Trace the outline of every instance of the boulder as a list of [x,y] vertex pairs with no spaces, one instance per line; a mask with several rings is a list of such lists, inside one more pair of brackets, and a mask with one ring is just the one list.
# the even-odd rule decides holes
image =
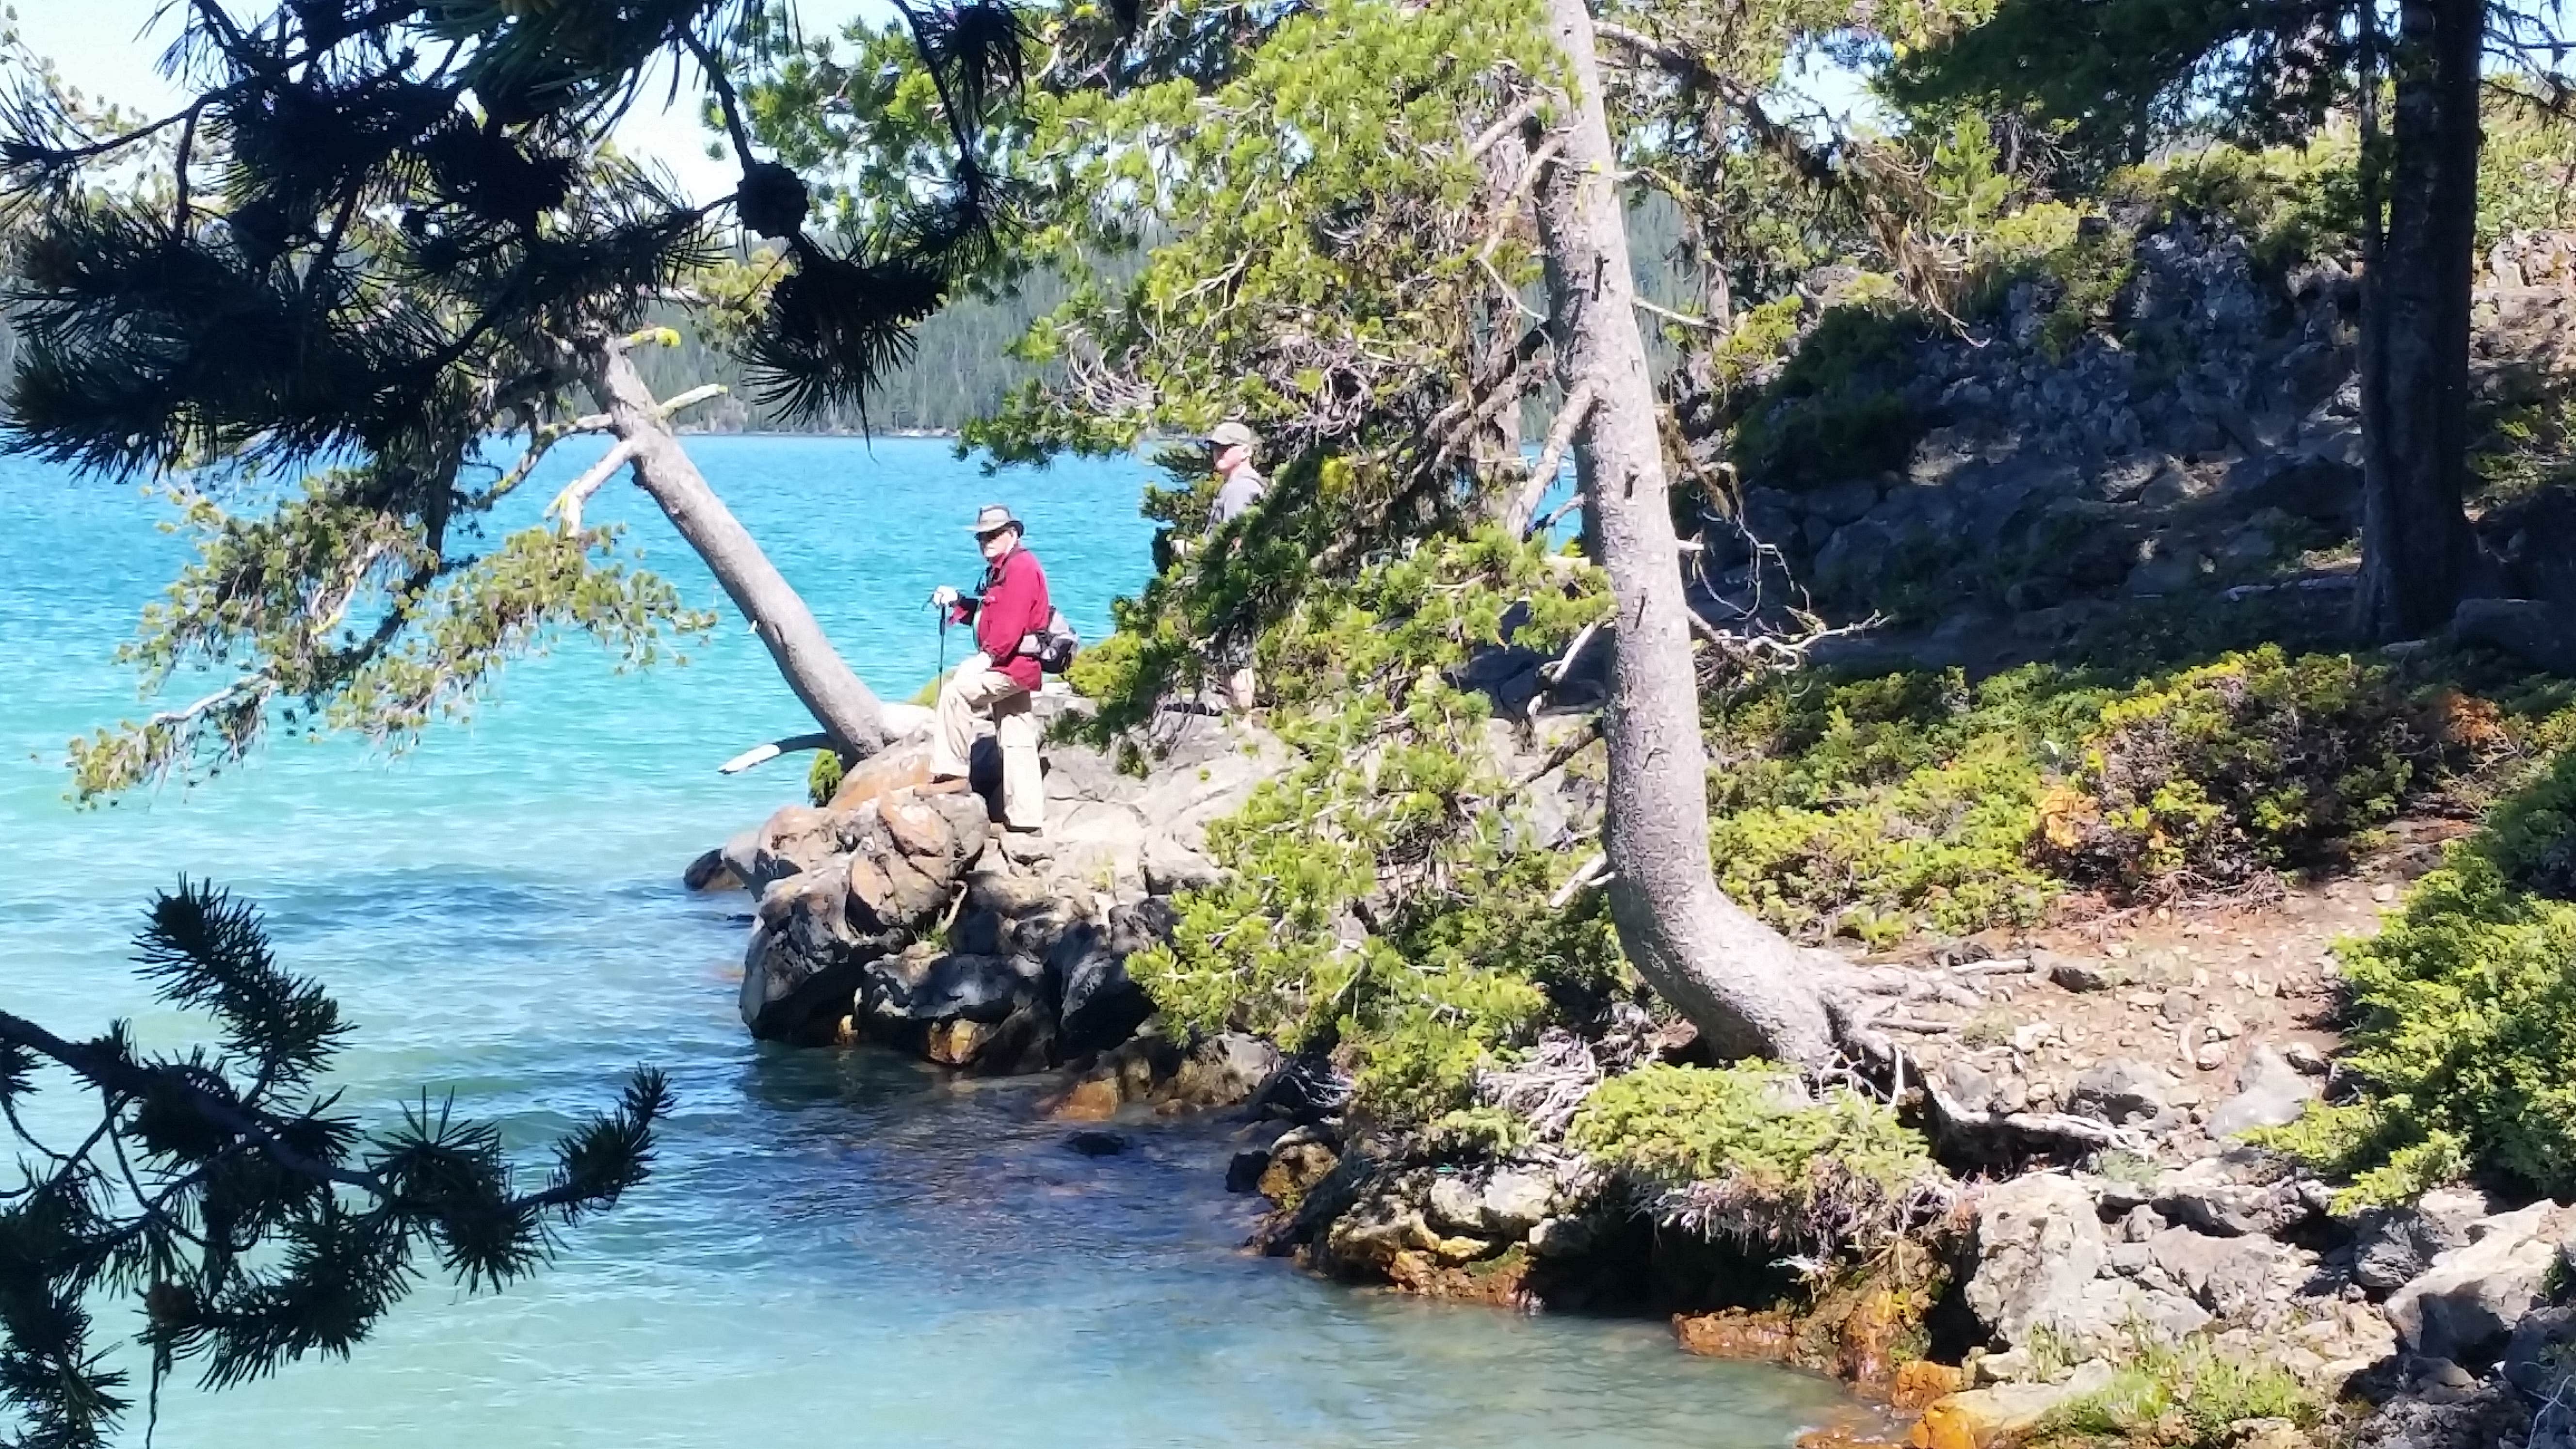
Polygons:
[[708,851],[695,859],[683,873],[683,887],[693,892],[743,889],[743,883],[728,861],[724,849],[720,847]]
[[2068,1103],[2069,1112],[2118,1126],[2153,1120],[2167,1109],[2164,1078],[2158,1071],[2132,1059],[2114,1057],[2097,1062],[2078,1077]]
[[2576,1304],[2539,1307],[2524,1315],[2509,1337],[2500,1366],[2504,1379],[2536,1405],[2569,1395],[2567,1380],[2576,1361]]
[[1575,1257],[1589,1251],[1599,1236],[1601,1224],[1593,1217],[1577,1215],[1561,1215],[1545,1218],[1533,1226],[1526,1238],[1531,1251],[1540,1257],[1555,1258]]
[[1280,1066],[1280,1054],[1274,1046],[1248,1034],[1229,1032],[1207,1037],[1194,1045],[1178,1067],[1168,1088],[1158,1095],[1166,1105],[1181,1109],[1202,1109],[1235,1105],[1252,1097]]
[[1483,1176],[1444,1173],[1433,1180],[1425,1209],[1429,1223],[1447,1233],[1470,1235],[1499,1240],[1523,1239],[1548,1215],[1558,1199],[1554,1182],[1544,1173],[1521,1168],[1503,1168]]
[[1965,1300],[1981,1324],[1995,1337],[2009,1344],[2025,1343],[2036,1332],[2071,1334],[2091,1326],[2082,1301],[2083,1292],[2105,1265],[2106,1243],[2091,1194],[2069,1177],[2046,1172],[2008,1180],[1984,1191],[1976,1201],[1975,1268],[1965,1287]]
[[1272,1153],[1259,1149],[1246,1149],[1234,1153],[1229,1160],[1226,1177],[1226,1190],[1234,1195],[1256,1192],[1272,1160]]
[[2257,1045],[2239,1071],[2237,1094],[2218,1106],[2210,1115],[2204,1127],[2213,1139],[2235,1136],[2260,1127],[2284,1126],[2298,1119],[2309,1102],[2320,1096],[2318,1086],[2266,1043]]
[[946,861],[950,859],[956,843],[955,835],[942,815],[928,804],[916,798],[880,801],[880,818],[894,846],[908,856]]
[[978,911],[988,911],[1004,917],[1016,917],[1043,910],[1056,904],[1057,898],[1044,880],[999,865],[980,865],[965,876],[968,891],[967,904]]
[[1855,479],[1814,488],[1805,494],[1802,501],[1808,514],[1836,525],[1848,524],[1863,517],[1879,503],[1881,486],[1871,479]]
[[1539,670],[1551,661],[1551,657],[1524,646],[1508,645],[1479,649],[1452,675],[1457,688],[1486,694],[1500,714],[1519,715],[1544,686]]
[[2311,1189],[2284,1173],[2275,1160],[2247,1149],[2237,1149],[2196,1161],[2159,1177],[2153,1187],[2152,1205],[2167,1218],[2216,1236],[2276,1235],[2315,1216],[2320,1205]]
[[1113,1049],[1097,1054],[1068,1089],[1044,1105],[1058,1118],[1089,1121],[1106,1120],[1130,1105],[1147,1102],[1169,1085],[1185,1056],[1180,1046],[1168,1038],[1152,1032],[1131,1037]]
[[2472,1229],[2501,1210],[2484,1192],[2457,1187],[2430,1190],[2408,1206],[2372,1209],[2359,1214],[2353,1221],[2354,1282],[2372,1292],[2392,1292],[2422,1273],[2439,1254],[2467,1246],[2472,1240]]
[[1340,1277],[1362,1280],[1387,1278],[1399,1253],[1439,1252],[1444,1239],[1428,1224],[1401,1184],[1373,1184],[1376,1190],[1363,1192],[1346,1210],[1331,1218],[1315,1256],[1317,1266]]
[[1066,1051],[1073,1053],[1094,1051],[1117,1045],[1154,1013],[1153,1000],[1126,973],[1126,959],[1134,952],[1167,939],[1174,919],[1169,902],[1151,898],[1136,906],[1115,908],[1105,923],[1079,922],[1062,932],[1045,959],[1052,992],[1059,1004],[1060,1028]]
[[1256,1179],[1257,1190],[1277,1203],[1288,1203],[1302,1198],[1338,1165],[1339,1156],[1331,1142],[1310,1128],[1298,1128],[1282,1135],[1271,1148]]
[[738,888],[751,890],[762,827],[754,826],[737,832],[718,848],[717,853],[725,871],[731,874]]
[[2358,521],[2361,495],[2361,469],[2335,458],[2254,451],[2230,468],[2220,498],[2233,513],[2246,514],[2273,508],[2292,518],[2328,524],[2350,524]]
[[2505,591],[2517,599],[2545,602],[2563,610],[2576,610],[2576,554],[2566,547],[2566,541],[2576,537],[2576,488],[2555,484],[2517,502],[2488,508],[2479,528],[2503,563]]
[[1078,801],[1048,822],[1047,843],[1057,872],[1070,882],[1095,890],[1114,890],[1123,884],[1140,884],[1148,824],[1140,810],[1126,803]]
[[2545,1201],[2517,1211],[2482,1219],[2471,1228],[2473,1242],[2438,1254],[2426,1269],[2390,1296],[2384,1312],[2409,1352],[2467,1363],[2492,1361],[2522,1317],[2537,1304],[2558,1257],[2560,1241],[2576,1229],[2576,1210]]
[[918,932],[935,922],[950,900],[950,879],[943,868],[936,876],[922,867],[932,862],[917,861],[889,848],[856,851],[848,857],[844,873],[851,917],[871,931]]
[[2062,989],[2076,993],[2091,993],[2106,990],[2115,983],[2112,971],[2101,962],[2081,960],[2051,952],[2035,951],[2032,956],[2035,967],[2045,971],[2051,981]]
[[2101,1391],[2111,1385],[2114,1373],[2109,1363],[2097,1360],[2082,1365],[2062,1383],[2004,1383],[1947,1395],[1928,1405],[1908,1436],[1912,1449],[1987,1449],[2018,1443],[2032,1436],[2057,1409],[2075,1400]]
[[830,1042],[841,1018],[850,1013],[852,994],[869,959],[902,945],[902,934],[851,920],[841,871],[820,870],[776,880],[762,895],[746,952],[737,1009],[754,1038],[802,1043]]
[[951,878],[982,854],[994,831],[982,801],[970,794],[948,793],[921,797],[901,795],[879,802],[879,817],[889,843],[929,874]]
[[1998,1092],[1997,1080],[1969,1057],[1953,1057],[1940,1066],[1942,1084],[1963,1109],[1975,1112],[1993,1111]]
[[1044,996],[1044,965],[1028,957],[938,953],[918,947],[901,954],[882,956],[866,964],[852,1006],[853,1019],[869,1038],[942,1065],[1001,1075],[1042,1071],[1060,1061],[1053,1004]]
[[1043,964],[1026,957],[949,954],[936,957],[891,1003],[916,1020],[964,1019],[997,1023],[1041,996]]
[[951,924],[946,939],[950,949],[971,954],[988,955],[1013,954],[1013,947],[1009,944],[1011,920],[993,911],[976,909],[962,912]]
[[1896,549],[1897,540],[1887,527],[1874,521],[1861,521],[1836,529],[1817,551],[1813,571],[1818,583],[1840,595],[1855,594],[1884,573]]
[[853,816],[848,812],[790,804],[773,813],[751,838],[746,866],[740,873],[746,888],[758,896],[779,880],[815,869],[825,861],[848,850],[852,841]]
[[1275,738],[1230,722],[1223,732],[1209,731],[1204,749],[1190,750],[1187,739],[1167,753],[1156,772],[1128,798],[1147,828],[1165,835],[1186,849],[1204,850],[1206,825],[1236,811],[1262,781],[1276,774],[1284,763],[1285,749]]
[[2507,599],[2471,599],[2460,602],[2449,629],[2458,642],[2487,644],[2537,668],[2559,673],[2576,673],[2576,608],[2537,600]]
[[1163,832],[1155,831],[1146,836],[1142,857],[1142,873],[1146,891],[1158,897],[1211,887],[1223,878],[1223,870],[1202,853],[1182,845]]
[[915,789],[929,783],[929,755],[926,743],[890,748],[846,770],[829,803],[834,810],[852,810],[900,791]]
[[2151,1235],[2146,1242],[2146,1273],[2154,1286],[2185,1294],[2217,1317],[2238,1323],[2256,1319],[2271,1305],[2287,1300],[2314,1269],[2314,1256],[2264,1236],[2217,1238],[2182,1228],[2170,1228]]

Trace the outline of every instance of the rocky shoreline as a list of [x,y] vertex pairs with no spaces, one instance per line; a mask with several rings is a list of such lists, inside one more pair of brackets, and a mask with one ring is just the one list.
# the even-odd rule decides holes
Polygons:
[[[2119,1390],[2150,1352],[2268,1364],[2326,1413],[2320,1423],[2261,1416],[2163,1442],[2540,1448],[2571,1443],[2556,1419],[2576,1308],[2554,1302],[2576,1276],[2576,1209],[2450,1190],[2403,1209],[2340,1210],[2330,1187],[2233,1134],[2290,1120],[2319,1090],[2331,1050],[2332,932],[2364,924],[2428,850],[2394,852],[2380,870],[2230,919],[2147,917],[2099,938],[2010,932],[1945,944],[1902,963],[1942,983],[1922,1021],[1904,1106],[1941,1143],[1941,1119],[2077,1122],[2071,1136],[1975,1137],[1991,1161],[1944,1153],[1958,1179],[1914,1207],[1900,1246],[1867,1264],[1798,1265],[1763,1243],[1732,1239],[1566,1145],[1563,1124],[1591,1086],[1645,1063],[1697,1060],[1690,1030],[1622,1005],[1587,1034],[1551,1033],[1518,1069],[1484,1074],[1479,1097],[1533,1125],[1527,1141],[1501,1146],[1349,1122],[1334,1069],[1244,1034],[1167,1035],[1125,962],[1172,930],[1174,894],[1214,877],[1203,833],[1266,777],[1277,746],[1251,727],[1195,719],[1144,779],[1078,747],[1052,748],[1050,831],[1035,849],[990,830],[978,796],[919,794],[919,762],[900,749],[851,774],[827,808],[788,807],[690,867],[691,886],[757,894],[740,1001],[754,1035],[800,1044],[871,1043],[971,1074],[1057,1074],[1046,1111],[1081,1124],[1227,1108],[1248,1124],[1228,1185],[1274,1204],[1252,1246],[1340,1280],[1522,1310],[1666,1315],[1686,1351],[1780,1361],[1840,1376],[1908,1414],[1916,1449],[1979,1449],[2056,1433],[2075,1407]],[[1579,817],[1582,782],[1558,778],[1537,786]]]
[[[1647,1182],[1571,1140],[1568,1128],[1600,1086],[1655,1067],[1719,1068],[1688,1028],[1635,997],[1598,1001],[1474,1084],[1481,1131],[1360,1121],[1328,1044],[1291,1055],[1250,1033],[1168,1030],[1128,961],[1171,940],[1187,892],[1221,879],[1206,833],[1287,768],[1290,750],[1257,726],[1174,710],[1150,725],[1152,770],[1131,776],[1098,749],[1051,744],[1048,828],[1037,845],[993,831],[977,796],[926,794],[922,752],[900,747],[851,772],[825,808],[787,807],[691,866],[693,888],[743,887],[758,899],[741,982],[742,1019],[755,1037],[808,1045],[872,1043],[970,1074],[1055,1074],[1045,1110],[1083,1124],[1225,1108],[1246,1123],[1228,1183],[1273,1205],[1252,1247],[1344,1281],[1510,1308],[1663,1315],[1688,1351],[1778,1361],[1836,1375],[1893,1404],[1915,1449],[2031,1443],[2402,1449],[2576,1449],[2576,1207],[2449,1188],[2402,1207],[2368,1207],[2247,1137],[2339,1092],[2339,940],[2366,935],[2477,812],[2430,804],[2311,880],[2264,872],[2220,905],[2067,910],[2059,927],[2006,927],[1854,957],[1908,983],[1874,1028],[1899,1045],[1893,1076],[1841,1088],[1768,1085],[1796,1113],[1840,1090],[1921,1134],[1938,1170],[1875,1210],[1892,1225],[1859,1253],[1831,1203],[1780,1233],[1722,1184]],[[1900,471],[1745,498],[1746,540],[1713,531],[1693,602],[1720,622],[1785,608],[1784,568],[1836,616],[1912,591],[1903,627],[1819,639],[1810,662],[1843,669],[1971,667],[2049,657],[2084,627],[2172,597],[2235,615],[2263,603],[2332,612],[2358,493],[2350,277],[2328,262],[2281,280],[2261,276],[2244,239],[2177,219],[2141,231],[2127,294],[2131,327],[2190,342],[2188,373],[2147,388],[2136,356],[2095,335],[2050,347],[2051,285],[2025,281],[1979,336],[1921,338],[1875,362],[1922,431]],[[1479,645],[1452,680],[1491,701],[1482,762],[1511,784],[1514,840],[1558,854],[1594,849],[1602,791],[1579,759],[1604,653]],[[2498,405],[2530,403],[2576,367],[2576,236],[2519,233],[2489,256],[2478,302],[2480,388]],[[2576,578],[2543,546],[2572,494],[2545,490],[2481,518],[2518,597],[2464,610],[2452,633],[2558,669]],[[1345,947],[1375,928],[1335,925]]]

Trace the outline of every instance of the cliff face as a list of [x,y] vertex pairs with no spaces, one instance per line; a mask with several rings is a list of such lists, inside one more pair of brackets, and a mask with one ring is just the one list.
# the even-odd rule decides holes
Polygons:
[[[1908,324],[1899,344],[1859,348],[1822,313],[1801,345],[1851,351],[1849,360],[1792,357],[1738,428],[1823,444],[1796,450],[1796,468],[1746,465],[1741,519],[1709,526],[1701,602],[1718,618],[1758,611],[1805,587],[1829,617],[1846,620],[1880,612],[2006,652],[2041,653],[2120,600],[2232,591],[2343,597],[2359,518],[2358,278],[2331,259],[2268,275],[2245,238],[2185,217],[2139,233],[2104,319],[2067,329],[2067,283],[2042,274],[2011,283],[1979,322]],[[2518,486],[2481,500],[2482,529],[2505,567],[2503,593],[2576,606],[2576,576],[2552,545],[2576,513],[2548,482],[2552,411],[2576,369],[2576,237],[2543,233],[2511,237],[2494,249],[2478,291],[2476,357],[2484,453],[2517,462]],[[1902,462],[1840,477],[1814,477],[1818,454]],[[1832,387],[1799,386],[1799,375],[1833,377]]]

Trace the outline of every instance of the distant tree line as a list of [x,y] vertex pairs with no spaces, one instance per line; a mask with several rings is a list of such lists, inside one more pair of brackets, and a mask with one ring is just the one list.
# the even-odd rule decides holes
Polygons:
[[927,319],[916,331],[907,362],[889,371],[863,404],[839,400],[809,414],[793,415],[747,386],[745,361],[710,339],[675,307],[665,319],[681,333],[682,345],[638,355],[639,370],[657,395],[670,395],[710,382],[728,387],[726,398],[691,415],[692,426],[714,431],[860,432],[951,431],[997,407],[1011,390],[1042,375],[1040,369],[1013,356],[1010,349],[1036,319],[1051,313],[1067,299],[1068,286],[1053,273],[1035,272],[1006,295],[962,298]]
[[[670,395],[710,382],[728,387],[726,399],[693,415],[693,427],[713,431],[857,433],[923,431],[952,432],[999,409],[1011,391],[1044,376],[1044,369],[1015,355],[1013,347],[1039,319],[1056,312],[1070,296],[1069,284],[1056,271],[1029,272],[1005,293],[960,298],[916,328],[909,360],[889,373],[863,406],[839,402],[802,417],[760,399],[746,384],[746,366],[739,356],[708,337],[693,317],[675,307],[664,318],[681,333],[682,345],[637,355],[638,368],[657,395]],[[1628,210],[1639,292],[1652,302],[1681,309],[1696,306],[1702,290],[1697,266],[1686,257],[1684,222],[1676,206],[1659,193],[1645,193]],[[1535,441],[1554,412],[1554,396],[1542,390],[1522,411],[1524,436]],[[1660,333],[1648,340],[1659,375],[1677,359],[1678,351]],[[1124,279],[1137,267],[1105,264],[1103,275]],[[1525,298],[1535,309],[1545,301],[1534,283]],[[8,340],[0,338],[0,367],[6,366]]]

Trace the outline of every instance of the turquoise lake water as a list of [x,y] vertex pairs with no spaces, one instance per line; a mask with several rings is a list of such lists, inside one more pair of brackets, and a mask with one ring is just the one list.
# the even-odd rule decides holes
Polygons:
[[[1125,1156],[1083,1159],[1030,1112],[1030,1084],[959,1085],[891,1056],[757,1048],[733,1015],[744,898],[691,898],[676,882],[690,856],[802,791],[798,761],[726,780],[713,766],[749,744],[806,727],[756,642],[732,616],[684,667],[620,676],[587,644],[515,667],[479,717],[391,761],[348,744],[282,743],[213,785],[83,813],[65,802],[61,747],[71,735],[137,711],[133,680],[109,655],[186,553],[138,490],[0,458],[0,949],[11,1007],[74,1035],[130,1014],[150,1041],[182,1040],[188,1021],[153,1005],[128,972],[126,944],[148,892],[187,871],[231,886],[264,906],[285,961],[328,982],[359,1032],[338,1076],[354,1106],[389,1114],[423,1085],[533,1143],[606,1100],[631,1064],[663,1065],[679,1098],[653,1181],[612,1214],[572,1232],[552,1268],[501,1296],[424,1286],[346,1363],[307,1364],[246,1390],[166,1396],[159,1442],[194,1449],[292,1449],[296,1446],[877,1446],[1428,1445],[1779,1446],[1844,1403],[1831,1384],[1781,1371],[1685,1358],[1660,1324],[1535,1318],[1351,1292],[1239,1252],[1253,1204],[1220,1191],[1229,1123],[1147,1127]],[[1147,571],[1141,463],[1077,464],[986,479],[937,441],[707,438],[689,447],[866,679],[901,698],[934,673],[940,641],[922,599],[937,582],[971,583],[978,565],[963,526],[982,501],[1010,502],[1086,638],[1106,632],[1108,600]],[[589,512],[635,522],[632,540],[698,604],[720,602],[713,584],[651,508],[621,484]],[[566,482],[598,451],[566,448],[540,478]]]

